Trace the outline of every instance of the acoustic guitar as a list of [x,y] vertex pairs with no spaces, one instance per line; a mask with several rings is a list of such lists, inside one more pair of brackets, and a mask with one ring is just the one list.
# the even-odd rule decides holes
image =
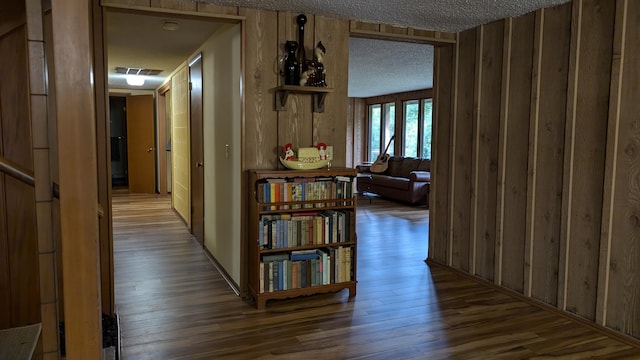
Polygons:
[[370,167],[370,171],[374,173],[381,173],[387,170],[388,166],[388,161],[390,157],[390,156],[387,152],[389,147],[391,143],[395,138],[394,134],[390,139],[383,153],[378,156],[376,160]]

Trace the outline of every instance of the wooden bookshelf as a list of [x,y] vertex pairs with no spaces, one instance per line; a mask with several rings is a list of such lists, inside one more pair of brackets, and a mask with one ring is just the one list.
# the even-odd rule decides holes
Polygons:
[[356,201],[354,197],[356,170],[348,168],[332,168],[315,170],[249,170],[248,183],[250,188],[249,225],[247,250],[248,284],[249,295],[255,300],[258,309],[263,309],[268,299],[283,299],[349,289],[349,298],[356,296],[357,237],[356,232]]

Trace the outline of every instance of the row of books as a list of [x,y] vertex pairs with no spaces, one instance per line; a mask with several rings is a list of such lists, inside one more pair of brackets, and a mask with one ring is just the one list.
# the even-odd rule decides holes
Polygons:
[[[301,202],[320,200],[349,199],[353,197],[351,178],[346,176],[337,176],[335,177],[280,179],[282,178],[267,179],[263,182],[257,184],[258,188],[258,200],[264,203]],[[292,204],[291,209],[303,208],[324,207],[325,205],[321,203],[314,204]],[[281,205],[279,209],[288,209],[290,205]],[[274,206],[270,206],[269,209],[274,210],[279,207]]]
[[264,255],[260,264],[260,293],[264,293],[331,284],[350,281],[353,279],[352,258],[352,247],[339,247],[336,248],[294,251],[290,253],[268,255]]
[[311,245],[316,245],[340,243],[352,241],[351,230],[353,211],[344,210],[326,210],[317,212],[287,213],[261,215],[258,227],[258,246],[262,249],[272,249]]

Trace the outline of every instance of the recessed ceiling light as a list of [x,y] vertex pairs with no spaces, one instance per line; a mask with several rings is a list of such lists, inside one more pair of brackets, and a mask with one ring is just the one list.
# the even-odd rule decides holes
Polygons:
[[140,86],[144,85],[145,81],[145,77],[140,75],[125,75],[125,78],[128,85],[133,86]]
[[179,25],[177,22],[173,21],[165,20],[163,23],[162,28],[165,30],[169,31],[173,31],[178,30],[180,26]]

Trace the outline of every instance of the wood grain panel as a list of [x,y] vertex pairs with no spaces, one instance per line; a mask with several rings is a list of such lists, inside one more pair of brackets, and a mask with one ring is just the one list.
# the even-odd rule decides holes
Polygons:
[[313,123],[312,145],[317,145],[320,141],[333,146],[333,157],[332,166],[342,167],[346,166],[347,145],[346,145],[348,101],[348,79],[349,43],[348,20],[316,16],[314,23],[314,45],[321,41],[328,51],[323,62],[327,73],[326,78],[328,86],[336,90],[327,95],[325,101],[325,111],[321,113],[312,113]]
[[29,86],[26,31],[26,25],[18,27],[12,32],[0,38],[0,54],[12,54],[12,57],[4,56],[0,60],[0,94],[2,102],[1,115],[3,123],[2,135],[3,149],[2,155],[8,160],[25,169],[33,171],[33,163],[31,133],[31,125],[29,105]]
[[[314,120],[313,122],[314,114],[310,109],[312,109],[312,97],[307,94],[290,94],[288,103],[289,109],[294,117],[298,125],[297,134],[293,134],[298,140],[298,145],[294,144],[294,148],[314,146]],[[315,39],[315,17],[311,14],[306,14],[307,18],[304,34],[304,41],[305,59],[309,60],[313,58],[314,50],[316,44]],[[287,123],[285,118],[284,123],[279,119],[278,125],[280,131],[293,124]],[[279,134],[278,140],[280,145],[289,142]],[[294,23],[297,15],[293,16]],[[300,47],[300,40],[296,34]]]
[[6,177],[5,182],[6,194],[5,194],[7,213],[7,230],[10,283],[11,309],[11,318],[12,326],[23,326],[40,322],[40,301],[37,232],[35,198],[34,188],[11,178]]
[[196,2],[198,12],[217,14],[232,15],[238,15],[238,7],[234,6],[228,6],[216,5],[203,2]]
[[[5,174],[0,173],[0,245],[0,289],[5,289],[0,292],[0,329],[11,328],[11,298],[9,288],[10,290],[11,283],[9,267],[10,266],[9,249],[7,229],[7,211],[5,194],[6,190],[5,179],[8,178]],[[3,104],[0,101],[0,111]],[[0,124],[2,120],[0,116]],[[0,151],[2,147],[0,143]]]
[[637,117],[640,112],[640,87],[640,70],[636,64],[640,63],[640,52],[638,48],[640,41],[640,3],[636,1],[620,1],[616,18],[616,41],[614,47],[614,81],[612,81],[612,109],[610,117],[613,133],[608,139],[611,156],[607,160],[607,185],[611,183],[611,192],[605,193],[608,211],[604,229],[608,244],[604,248],[603,267],[606,267],[604,282],[607,291],[604,303],[605,312],[599,316],[607,326],[635,337],[640,337],[640,269],[638,260],[640,256],[640,190],[640,128],[638,124]]
[[130,6],[136,6],[147,7],[151,6],[151,0],[101,0],[102,3],[106,2],[110,4],[114,4]]
[[[0,3],[0,37],[2,37],[6,34],[12,31],[16,28],[24,25],[26,21],[26,10],[25,1],[4,1]],[[8,54],[7,52],[2,54]]]
[[[99,233],[97,207],[98,203],[96,147],[95,110],[92,71],[93,54],[90,17],[78,22],[78,14],[90,14],[90,3],[79,0],[69,0],[64,2],[52,1],[52,19],[55,66],[55,91],[57,106],[57,134],[60,144],[58,156],[65,161],[59,162],[59,175],[61,199],[60,205],[62,237],[62,264],[64,283],[65,327],[67,358],[100,359],[102,345],[100,308]],[[72,296],[81,290],[83,296]]]
[[[305,94],[289,94],[285,110],[277,112],[278,122],[278,141],[276,145],[279,150],[278,156],[282,153],[281,149],[284,144],[289,143],[293,144],[294,150],[300,147],[308,147],[313,145],[312,136],[312,126],[311,99],[309,95]],[[285,46],[286,41],[291,40],[298,42],[300,41],[298,28],[296,20],[298,13],[284,12],[278,12],[278,20],[277,29],[278,37],[276,42],[272,45],[278,49],[276,61],[283,59],[286,53]],[[304,39],[305,55],[308,60],[313,53],[308,49],[313,46],[313,16],[307,16],[308,20],[304,27]],[[284,84],[284,78],[278,75],[277,84]]]
[[103,314],[114,315],[115,309],[113,287],[113,260],[111,210],[111,167],[110,142],[106,141],[110,138],[110,122],[107,117],[108,89],[106,82],[107,68],[105,53],[106,43],[104,37],[104,18],[103,9],[96,1],[92,2],[93,24],[94,71],[97,75],[95,79],[96,131],[98,173],[98,201],[103,211],[103,215],[99,219],[100,259],[100,266],[102,309]]
[[505,52],[502,99],[502,122],[499,167],[498,215],[497,222],[498,240],[502,247],[498,256],[500,284],[518,292],[522,293],[524,284],[524,251],[526,228],[526,211],[528,170],[527,165],[529,150],[529,121],[532,79],[532,63],[535,17],[534,12],[523,16],[509,20],[505,33]]
[[350,30],[358,30],[375,31],[379,31],[380,29],[380,24],[372,23],[357,21],[350,21]]
[[608,113],[610,77],[615,9],[615,3],[591,0],[573,2],[572,42],[569,84],[568,90],[565,165],[564,199],[566,212],[563,216],[560,264],[560,283],[559,306],[570,312],[578,314],[590,320],[595,320],[598,276],[599,244],[601,231],[602,197],[604,174],[607,123],[601,120],[606,118]]
[[447,263],[447,252],[450,239],[448,230],[449,218],[449,197],[451,178],[450,179],[452,129],[453,117],[452,106],[454,86],[453,69],[455,54],[453,45],[436,47],[434,51],[434,78],[432,132],[432,147],[430,201],[429,207],[430,211],[429,244],[428,258],[443,263]]
[[239,13],[247,19],[244,23],[244,42],[243,47],[245,63],[244,90],[245,114],[245,124],[243,128],[243,153],[245,169],[251,168],[260,169],[270,169],[277,168],[280,151],[278,144],[278,122],[276,113],[273,109],[274,105],[274,96],[272,88],[277,84],[277,76],[274,70],[274,63],[278,57],[276,41],[278,37],[277,32],[277,14],[273,12],[242,8]]
[[456,85],[454,125],[454,146],[452,164],[452,199],[450,203],[452,209],[450,229],[451,233],[450,266],[469,272],[470,266],[469,262],[471,231],[471,205],[470,201],[472,194],[472,149],[473,139],[475,72],[477,29],[471,29],[460,33],[456,57]]
[[151,7],[168,9],[188,11],[197,11],[197,2],[193,1],[175,0],[151,0],[150,3]]
[[568,70],[570,42],[571,6],[571,4],[540,10],[540,41],[536,50],[539,54],[537,71],[533,71],[538,80],[538,93],[532,95],[537,97],[537,118],[534,126],[536,145],[534,157],[535,166],[532,180],[535,184],[531,193],[533,205],[530,253],[532,276],[529,284],[532,297],[550,304],[557,304],[560,228],[562,199],[563,161]]
[[381,24],[380,27],[380,32],[388,34],[394,34],[409,35],[409,29],[406,27],[395,26],[391,25]]
[[495,251],[496,229],[498,154],[502,76],[502,69],[504,34],[504,21],[496,21],[480,27],[479,56],[479,72],[477,78],[479,94],[477,94],[479,106],[475,134],[476,151],[474,160],[475,176],[474,232],[475,252],[474,266],[476,274],[485,279],[493,281],[495,274]]

